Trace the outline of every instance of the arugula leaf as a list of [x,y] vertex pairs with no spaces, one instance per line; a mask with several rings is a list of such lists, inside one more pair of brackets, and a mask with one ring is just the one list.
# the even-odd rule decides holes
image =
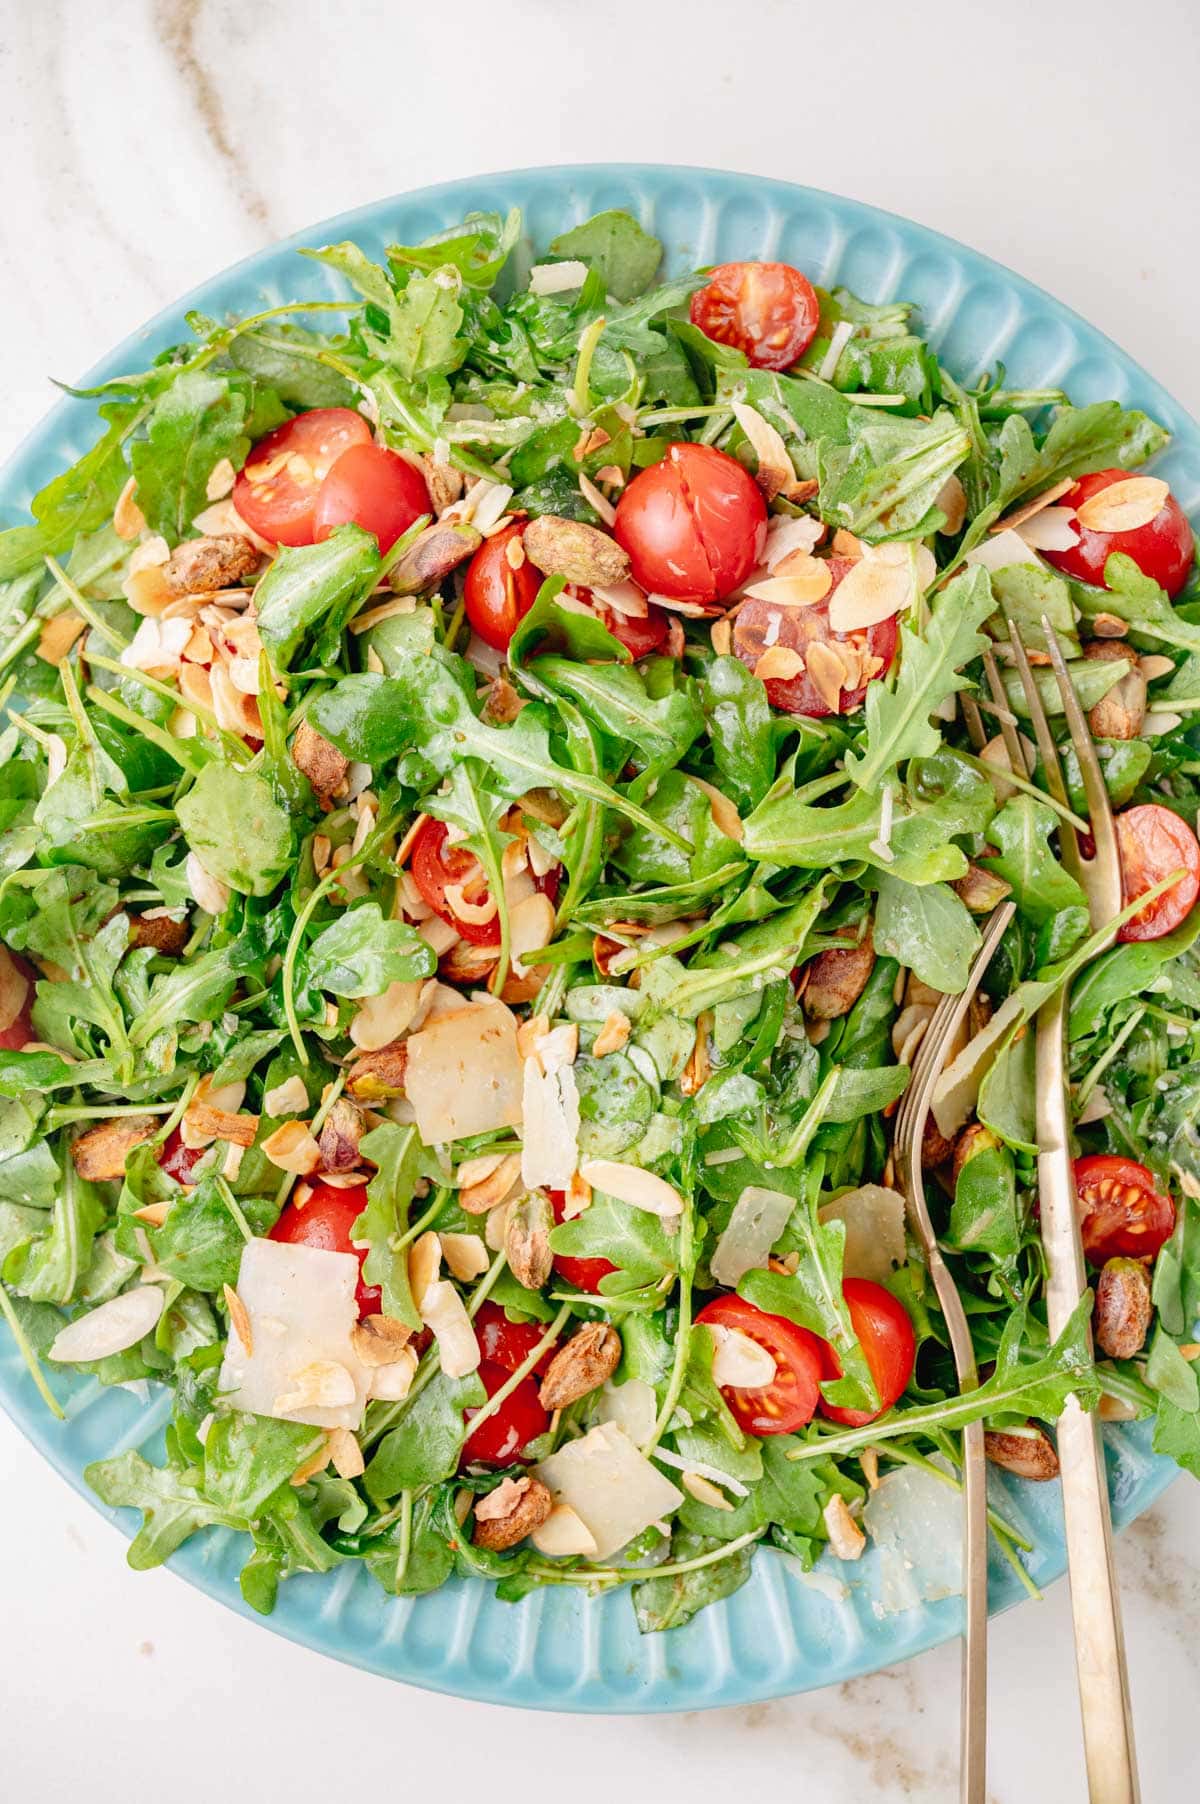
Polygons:
[[757,806],[765,797],[775,778],[772,714],[764,686],[738,658],[720,655],[709,664],[698,688],[714,762],[739,803]]
[[[208,505],[206,486],[216,464],[226,458],[240,469],[251,446],[246,427],[251,391],[245,379],[218,375],[208,370],[190,370],[178,375],[156,399],[148,418],[145,438],[133,441],[130,456],[137,487],[136,498],[149,526],[174,544],[186,536],[196,515]],[[278,423],[283,416],[281,409],[260,431]]]
[[50,1212],[48,1232],[30,1246],[15,1271],[6,1270],[6,1277],[30,1300],[65,1305],[75,1299],[91,1262],[93,1242],[108,1213],[94,1185],[80,1178],[71,1159],[67,1157]]
[[677,764],[703,729],[703,717],[693,696],[684,688],[671,688],[658,698],[650,695],[646,676],[626,664],[584,663],[553,655],[536,657],[528,667],[530,676],[554,693],[570,696],[590,722],[617,742],[631,747],[651,770],[665,770]]
[[978,859],[979,864],[998,873],[1011,885],[1018,908],[1039,925],[1069,908],[1086,908],[1086,899],[1078,883],[1062,868],[1049,845],[1050,836],[1057,828],[1057,818],[1051,809],[1023,793],[1005,802],[988,827],[989,840],[998,848],[997,853]]
[[151,1466],[138,1452],[131,1450],[111,1459],[92,1463],[84,1468],[84,1477],[104,1503],[112,1507],[128,1507],[142,1510],[144,1520],[127,1553],[128,1564],[136,1570],[145,1570],[163,1563],[192,1533],[205,1526],[247,1527],[245,1520],[207,1500],[198,1490],[199,1473]]
[[878,877],[878,898],[874,934],[876,947],[892,956],[929,986],[946,993],[960,993],[966,986],[971,964],[981,942],[980,931],[958,895],[940,882],[918,886],[884,872]]
[[354,525],[344,525],[319,544],[282,548],[255,590],[255,607],[259,633],[278,671],[286,671],[306,634],[318,623],[335,614],[345,617],[354,604],[373,590],[381,564],[375,536]]
[[520,238],[522,213],[514,206],[502,217],[498,212],[472,212],[458,225],[435,234],[418,246],[389,245],[387,253],[392,265],[433,270],[453,266],[471,288],[486,290],[492,287]]
[[868,684],[865,703],[866,741],[863,751],[846,753],[846,771],[858,788],[874,793],[902,759],[933,756],[941,748],[941,735],[929,718],[940,703],[966,685],[959,672],[983,651],[985,643],[979,629],[995,607],[987,572],[976,566],[954,578],[933,602],[928,623],[920,638],[908,625],[900,625],[900,671],[894,687],[882,681]]
[[367,1187],[367,1206],[354,1225],[352,1239],[370,1243],[362,1274],[367,1285],[381,1285],[383,1312],[418,1330],[421,1324],[409,1285],[407,1247],[394,1250],[393,1244],[405,1231],[416,1186],[430,1162],[415,1128],[385,1121],[362,1138],[360,1149],[364,1158],[377,1168]]
[[417,1391],[400,1407],[400,1421],[381,1439],[362,1479],[370,1499],[381,1504],[402,1491],[417,1490],[449,1478],[456,1469],[466,1429],[464,1409],[480,1407],[487,1399],[484,1387],[476,1372],[454,1380],[439,1371],[421,1390]]
[[[156,1266],[190,1288],[218,1294],[225,1284],[235,1285],[245,1244],[242,1232],[222,1196],[216,1178],[205,1177],[192,1188],[176,1195],[161,1226],[144,1228]],[[279,1210],[271,1198],[245,1197],[242,1209],[252,1230],[264,1233],[273,1223]],[[126,1215],[118,1232],[118,1244],[126,1254],[135,1254],[137,1243],[131,1229],[145,1226]]]
[[[659,1578],[651,1577],[633,1586],[632,1597],[638,1629],[645,1634],[681,1627],[709,1604],[731,1595],[743,1586],[750,1578],[754,1546],[745,1546],[708,1565],[693,1570]],[[711,1537],[682,1533],[672,1537],[671,1561],[682,1563],[714,1550],[720,1544]]]
[[989,1253],[1007,1270],[1015,1259],[1020,1247],[1014,1159],[1007,1147],[987,1147],[965,1162],[956,1181],[949,1222],[948,1243],[962,1253]]
[[314,938],[305,951],[305,971],[309,983],[344,998],[381,997],[393,982],[407,982],[431,976],[436,968],[436,955],[415,929],[403,921],[383,920],[378,902],[368,901],[347,910]]
[[110,515],[129,474],[123,453],[124,444],[146,412],[137,402],[116,402],[103,405],[99,410],[109,429],[70,469],[55,477],[36,494],[30,506],[35,524],[15,526],[0,534],[0,583],[7,582],[32,566],[41,567],[44,558],[70,549],[78,535],[101,525]]
[[257,1517],[280,1486],[286,1484],[304,1459],[321,1444],[323,1431],[304,1424],[233,1411],[215,1416],[204,1443],[204,1494],[213,1504],[246,1521]]
[[549,248],[558,258],[583,260],[598,271],[608,292],[621,302],[631,301],[645,290],[653,280],[662,258],[662,246],[626,210],[612,209],[598,214],[552,240]]
[[1166,431],[1147,416],[1135,410],[1126,410],[1114,399],[1080,407],[1059,407],[1047,436],[1039,447],[1027,421],[1016,413],[1005,420],[996,437],[997,477],[991,518],[985,518],[984,530],[1010,503],[1050,487],[1061,480],[1108,466],[1136,467],[1163,449],[1169,440]]
[[292,865],[293,835],[289,816],[276,800],[268,783],[254,772],[214,762],[201,771],[190,791],[178,801],[176,812],[190,848],[211,875],[242,894],[268,896]]
[[820,486],[818,505],[822,517],[869,540],[926,537],[942,521],[936,499],[948,476],[965,460],[970,448],[969,437],[947,410],[940,410],[929,423],[878,416],[877,410],[855,407],[849,417],[849,440],[845,445],[823,442],[818,446]]

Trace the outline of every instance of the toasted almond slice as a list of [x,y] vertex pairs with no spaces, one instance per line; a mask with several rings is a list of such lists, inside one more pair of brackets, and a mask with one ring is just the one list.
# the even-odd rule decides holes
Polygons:
[[448,1233],[441,1234],[441,1246],[446,1265],[452,1276],[462,1282],[469,1282],[487,1271],[490,1261],[484,1241],[480,1235],[472,1233]]
[[578,485],[581,493],[602,521],[611,527],[616,521],[616,510],[611,502],[594,483],[581,471],[578,477]]
[[520,1179],[521,1154],[513,1153],[504,1156],[487,1176],[461,1188],[459,1192],[459,1202],[465,1212],[474,1215],[487,1213],[506,1201]]
[[214,465],[206,483],[206,497],[209,502],[219,502],[231,493],[235,482],[237,473],[229,457],[223,457]]
[[137,484],[135,475],[130,475],[121,491],[114,508],[113,517],[113,528],[119,538],[126,542],[134,542],[146,528],[146,518],[135,500]]
[[847,633],[875,625],[909,607],[915,599],[916,588],[914,567],[907,554],[908,547],[901,547],[906,554],[903,562],[895,562],[875,556],[865,556],[847,572],[833,593],[829,603],[829,624],[834,632]]
[[464,1162],[458,1167],[454,1180],[459,1187],[466,1188],[481,1183],[492,1175],[503,1162],[505,1154],[497,1152],[475,1157]]
[[1136,530],[1151,523],[1162,510],[1170,496],[1169,485],[1161,479],[1147,476],[1135,476],[1115,483],[1091,495],[1076,511],[1081,525],[1089,530],[1113,533]]
[[485,925],[497,916],[498,909],[497,901],[490,891],[486,892],[482,902],[476,903],[468,900],[463,884],[446,884],[445,897],[451,911],[460,919],[474,925]]
[[861,1557],[866,1545],[866,1536],[851,1515],[845,1498],[839,1494],[835,1494],[826,1505],[823,1512],[823,1517],[829,1537],[830,1548],[837,1557],[844,1560],[856,1560]]
[[863,544],[854,534],[843,528],[837,528],[830,547],[835,555],[853,560],[860,558],[865,550]]
[[1025,501],[1011,512],[994,523],[989,529],[990,534],[998,534],[1009,529],[1014,529],[1057,501],[1075,486],[1075,478],[1065,478],[1042,493]]
[[619,1200],[669,1221],[682,1214],[683,1202],[678,1192],[662,1178],[638,1167],[614,1160],[600,1159],[583,1162],[579,1173],[587,1184]]
[[331,1438],[329,1434],[322,1433],[312,1452],[301,1462],[293,1473],[289,1481],[292,1487],[298,1488],[319,1472],[324,1470],[330,1464]]
[[732,1512],[734,1504],[716,1484],[697,1472],[686,1470],[681,1475],[680,1482],[685,1490],[697,1501],[711,1508]]
[[841,691],[845,687],[846,669],[838,650],[834,645],[815,640],[808,646],[807,673],[831,712],[836,714],[839,710]]
[[411,1340],[412,1328],[397,1319],[381,1313],[373,1313],[362,1318],[351,1331],[351,1342],[356,1355],[362,1365],[372,1369],[393,1364],[399,1359]]
[[788,557],[775,574],[749,586],[745,592],[749,598],[785,606],[808,606],[822,600],[832,588],[832,573],[828,562],[798,550]]
[[714,1342],[712,1368],[714,1380],[718,1385],[738,1389],[760,1389],[772,1383],[776,1375],[776,1363],[768,1349],[739,1330],[708,1324],[709,1333]]
[[714,651],[718,656],[730,656],[732,648],[732,622],[726,617],[722,617],[713,623],[710,632],[711,643]]
[[763,680],[790,680],[805,671],[805,660],[794,648],[775,643],[761,653],[754,666],[753,674]]
[[1031,550],[1054,551],[1067,551],[1079,542],[1077,518],[1072,508],[1051,506],[1041,510],[1015,529],[1019,540]]
[[365,1469],[363,1452],[355,1435],[346,1427],[339,1427],[330,1431],[328,1438],[328,1454],[337,1473],[344,1479],[353,1479],[361,1475]]
[[370,1397],[384,1401],[401,1401],[408,1396],[417,1369],[418,1359],[415,1349],[410,1346],[404,1349],[398,1358],[378,1366],[372,1370],[370,1385]]
[[595,1557],[599,1544],[577,1512],[568,1504],[560,1503],[554,1506],[546,1520],[531,1532],[530,1541],[539,1552],[548,1557]]
[[243,1347],[248,1358],[253,1356],[254,1346],[251,1322],[245,1306],[235,1288],[226,1283],[223,1287],[223,1294],[230,1317],[231,1325]]
[[631,1030],[631,1023],[629,1017],[619,1010],[612,1010],[606,1017],[595,1039],[592,1050],[593,1056],[602,1057],[618,1050],[628,1041]]
[[274,1412],[281,1414],[301,1409],[346,1407],[354,1402],[356,1394],[355,1378],[348,1367],[338,1361],[317,1359],[291,1375],[294,1388],[274,1399]]
[[85,629],[86,622],[72,610],[68,609],[46,620],[42,627],[36,648],[36,655],[57,668]]
[[961,482],[956,474],[950,473],[936,497],[936,504],[945,516],[943,532],[949,536],[957,535],[965,521],[967,509],[967,499]]
[[711,783],[699,777],[692,777],[691,781],[707,795],[709,801],[712,818],[719,831],[731,839],[740,843],[743,837],[743,824],[734,804]]
[[1171,673],[1175,670],[1174,660],[1162,654],[1145,654],[1138,659],[1138,667],[1148,683]]
[[447,1280],[438,1280],[426,1289],[421,1308],[422,1319],[433,1331],[437,1341],[441,1370],[450,1378],[462,1377],[478,1368],[481,1355],[474,1329],[460,1295]]
[[422,1310],[424,1298],[429,1287],[439,1280],[442,1256],[442,1243],[437,1233],[431,1230],[422,1234],[408,1250],[408,1277],[413,1299],[418,1310]]
[[513,971],[517,977],[530,975],[530,966],[525,962],[526,955],[537,952],[549,944],[554,932],[555,910],[550,898],[542,892],[536,892],[517,904],[510,912],[510,949]]
[[283,1124],[262,1142],[262,1152],[278,1168],[304,1177],[319,1168],[320,1152],[318,1143],[309,1130],[308,1125],[302,1121],[292,1120]]
[[768,502],[796,480],[796,474],[782,437],[776,428],[754,407],[742,402],[733,402],[732,409],[736,420],[749,441],[757,459],[756,481]]

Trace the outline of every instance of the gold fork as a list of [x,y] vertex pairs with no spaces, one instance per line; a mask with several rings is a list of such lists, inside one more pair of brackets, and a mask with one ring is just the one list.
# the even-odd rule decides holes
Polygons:
[[[1097,1418],[1084,1412],[1072,1396],[1057,1424],[1065,1530],[1089,1796],[1093,1804],[1137,1804],[1140,1797],[1122,1622],[1113,1560],[1111,1523],[1103,1445]],[[1036,1029],[1038,1184],[1042,1238],[1048,1262],[1047,1313],[1051,1338],[1059,1336],[1087,1285],[1070,1151],[1065,1069],[1067,996],[1063,985],[1038,1013]],[[1043,617],[1042,628],[1083,783],[1094,850],[1085,858],[1074,825],[1060,814],[1058,829],[1062,864],[1085,891],[1092,928],[1099,931],[1114,920],[1122,905],[1121,866],[1112,811],[1088,726],[1069,676],[1059,641],[1049,620]],[[1057,749],[1018,627],[1007,615],[1012,656],[1024,691],[1050,794],[1066,808],[1070,801]]]
[[[911,1228],[921,1245],[947,1328],[960,1391],[977,1388],[979,1378],[971,1334],[959,1294],[938,1245],[924,1192],[921,1153],[934,1088],[948,1051],[1015,909],[1007,901],[993,912],[961,995],[944,996],[930,1019],[893,1126],[893,1154]],[[963,1563],[965,1606],[960,1707],[960,1804],[984,1804],[986,1785],[987,1686],[987,1562],[988,1540],[986,1473],[983,1422],[974,1422],[963,1429]],[[981,740],[977,715],[967,715],[974,737]]]

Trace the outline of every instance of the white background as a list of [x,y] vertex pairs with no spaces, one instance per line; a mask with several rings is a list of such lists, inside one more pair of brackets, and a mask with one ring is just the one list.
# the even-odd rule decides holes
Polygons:
[[[1149,367],[1192,411],[1200,411],[1196,173],[1200,160],[1197,14],[1188,0],[932,5],[873,0],[817,8],[786,0],[528,0],[322,5],[319,0],[108,0],[0,0],[0,117],[6,119],[0,279],[0,454],[6,454],[53,398],[45,377],[73,378],[150,313],[228,262],[326,215],[406,187],[502,167],[604,160],[690,161],[808,182],[903,212],[1000,258],[1076,307]],[[953,1799],[958,1658],[946,1648],[898,1670],[794,1701],[676,1719],[608,1721],[519,1714],[427,1696],[333,1665],[243,1622],[164,1573],[129,1574],[120,1541],[0,1418],[0,1696],[7,1725],[0,1788],[22,1804],[79,1796],[104,1804],[153,1790],[185,1804],[218,1795],[301,1804],[350,1789],[390,1795],[509,1790],[599,1804],[619,1791],[671,1803],[772,1782],[815,1804]],[[1200,1495],[1185,1478],[1120,1548],[1146,1804],[1189,1796],[1200,1773],[1195,1738],[1200,1682],[1192,1650],[1200,1584],[1194,1552]],[[1063,1587],[993,1627],[992,1788],[996,1804],[1056,1804],[1084,1796]]]

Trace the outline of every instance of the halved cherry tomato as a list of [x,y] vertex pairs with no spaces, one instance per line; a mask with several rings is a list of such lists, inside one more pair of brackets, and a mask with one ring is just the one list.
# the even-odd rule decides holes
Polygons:
[[710,340],[740,349],[754,367],[780,371],[788,368],[801,357],[817,333],[820,315],[819,301],[811,284],[801,272],[786,263],[749,261],[726,264],[712,270],[708,286],[694,293],[690,305],[690,319]]
[[352,523],[375,535],[381,553],[386,553],[417,518],[432,511],[427,487],[419,469],[398,453],[373,443],[354,444],[337,458],[319,488],[314,514],[313,540],[320,543],[342,524]]
[[817,1336],[787,1318],[764,1312],[746,1300],[732,1294],[713,1299],[697,1314],[696,1321],[740,1331],[766,1349],[775,1361],[776,1373],[770,1384],[755,1390],[722,1386],[722,1396],[743,1431],[758,1436],[791,1432],[811,1420],[820,1398],[821,1344]]
[[[915,1363],[915,1337],[911,1319],[901,1303],[881,1285],[867,1280],[849,1278],[843,1281],[843,1293],[855,1335],[859,1341],[880,1398],[880,1410],[872,1412],[834,1406],[821,1399],[820,1410],[827,1418],[850,1427],[863,1426],[893,1406],[907,1386]],[[839,1378],[843,1371],[834,1347],[823,1341],[823,1379]]]
[[439,916],[457,929],[464,939],[478,945],[499,945],[500,927],[498,911],[486,922],[475,922],[460,918],[447,900],[446,891],[448,885],[460,885],[473,878],[479,878],[479,905],[489,894],[482,880],[480,863],[473,853],[447,843],[447,828],[444,822],[429,817],[425,822],[413,843],[409,860],[413,878],[425,901]]
[[623,492],[617,507],[613,533],[630,557],[634,578],[646,592],[711,606],[724,601],[756,565],[766,524],[766,504],[754,480],[738,461],[713,447],[680,442],[669,446],[663,458],[638,474]]
[[1187,823],[1169,809],[1157,804],[1141,804],[1124,810],[1115,817],[1121,861],[1124,902],[1128,905],[1179,868],[1185,874],[1171,887],[1124,924],[1117,933],[1120,941],[1154,940],[1163,937],[1179,925],[1190,912],[1200,892],[1200,843]]
[[[533,1377],[526,1377],[493,1415],[489,1416],[477,1429],[468,1432],[460,1459],[460,1465],[480,1463],[496,1466],[508,1466],[520,1460],[528,1443],[544,1433],[549,1425],[549,1417],[540,1400]],[[509,1379],[512,1373],[503,1366],[484,1359],[477,1370],[490,1399]],[[468,1423],[478,1411],[468,1408],[464,1413]]]
[[361,1184],[340,1188],[317,1181],[309,1200],[302,1206],[293,1201],[287,1204],[268,1237],[274,1241],[355,1255],[359,1261],[360,1271],[356,1297],[360,1317],[379,1312],[381,1304],[381,1288],[365,1285],[360,1273],[369,1249],[353,1246],[351,1239],[352,1226],[367,1204],[367,1186]]
[[25,960],[0,945],[0,1022],[0,1050],[22,1050],[34,1037],[31,1014],[36,995],[37,971]]
[[348,408],[325,408],[303,413],[267,433],[254,447],[232,490],[232,502],[240,517],[262,537],[284,545],[299,546],[313,543],[318,493],[328,472],[349,447],[371,443],[371,427],[361,415]]
[[195,1167],[203,1157],[208,1148],[188,1148],[183,1143],[179,1129],[175,1128],[171,1133],[159,1151],[157,1162],[162,1170],[179,1183],[190,1184],[195,1183],[194,1172]]
[[1095,1154],[1074,1160],[1074,1173],[1085,1256],[1094,1266],[1101,1266],[1111,1257],[1154,1258],[1174,1231],[1176,1214],[1174,1200],[1158,1191],[1154,1176],[1143,1164],[1121,1155]]
[[[578,1291],[600,1295],[600,1281],[619,1268],[603,1257],[583,1257],[555,1254],[553,1261],[554,1269],[564,1281]],[[565,1218],[565,1195],[563,1191],[550,1189],[547,1193],[552,1207],[556,1224],[561,1224]]]
[[[790,678],[766,678],[765,683],[768,699],[775,708],[794,714],[816,717],[853,712],[862,704],[869,682],[886,674],[896,653],[897,625],[894,615],[869,627],[844,633],[834,631],[829,625],[829,597],[804,607],[784,606],[754,598],[741,604],[734,619],[732,645],[733,651],[752,671],[765,650],[773,644],[795,651],[804,659],[813,643],[846,644],[879,664],[860,685],[840,691],[837,710],[832,709],[813,681],[807,669]],[[854,565],[852,560],[836,557],[828,559],[834,590]]]
[[[535,601],[543,579],[536,567],[525,558],[520,545],[524,527],[519,521],[490,536],[471,559],[465,579],[464,604],[468,621],[478,636],[495,650],[506,651],[516,627]],[[522,560],[514,566],[513,560],[519,552]]]
[[[544,1326],[535,1321],[519,1322],[510,1320],[503,1307],[489,1300],[481,1305],[474,1318],[475,1332],[483,1360],[502,1367],[511,1375],[533,1351],[545,1331]],[[540,1376],[553,1358],[555,1349],[553,1343],[544,1353],[533,1370]]]
[[[1043,551],[1046,560],[1066,575],[1105,588],[1104,569],[1107,558],[1114,553],[1126,554],[1149,577],[1173,597],[1182,589],[1192,568],[1194,553],[1193,534],[1185,513],[1171,494],[1156,516],[1144,526],[1125,532],[1103,532],[1089,529],[1075,522],[1079,543],[1063,551]],[[1093,496],[1116,483],[1130,479],[1130,470],[1114,468],[1085,475],[1062,497],[1058,505],[1077,509]]]

